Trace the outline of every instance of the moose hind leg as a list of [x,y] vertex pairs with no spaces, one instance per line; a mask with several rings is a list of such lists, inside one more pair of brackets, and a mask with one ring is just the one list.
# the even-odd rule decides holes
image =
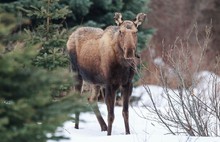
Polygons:
[[78,129],[79,129],[79,118],[80,112],[75,112],[75,128]]
[[107,126],[102,116],[101,115],[100,111],[99,110],[98,105],[97,103],[100,90],[100,86],[93,86],[92,91],[92,95],[88,100],[93,110],[100,125],[101,129],[101,131],[107,131]]
[[97,103],[95,103],[93,109],[97,119],[100,125],[101,129],[101,131],[107,131],[107,126],[103,118],[102,117],[98,107]]
[[132,85],[133,84],[129,83],[128,84],[122,87],[122,91],[123,103],[123,108],[122,113],[124,120],[125,128],[125,132],[126,134],[130,134],[129,121],[129,110],[128,112],[129,108],[129,99],[132,92]]
[[[74,78],[76,81],[77,82],[75,86],[74,85],[74,90],[79,94],[81,94],[82,84],[83,83],[82,78],[79,74],[76,74],[75,78]],[[75,128],[78,129],[79,129],[79,119],[80,113],[81,112],[77,111],[75,113]]]

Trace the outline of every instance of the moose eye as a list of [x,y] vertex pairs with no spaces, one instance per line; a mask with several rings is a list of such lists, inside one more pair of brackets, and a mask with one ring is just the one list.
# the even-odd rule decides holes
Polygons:
[[123,34],[125,33],[119,30],[120,37],[121,36],[125,35]]
[[137,32],[132,32],[133,35],[137,35]]

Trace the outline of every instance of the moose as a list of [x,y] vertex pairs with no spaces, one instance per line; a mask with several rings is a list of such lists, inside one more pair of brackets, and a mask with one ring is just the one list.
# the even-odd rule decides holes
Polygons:
[[[132,80],[135,73],[134,67],[136,67],[135,62],[137,43],[137,36],[138,26],[142,24],[145,19],[146,14],[142,13],[137,14],[136,18],[133,20],[122,20],[122,13],[115,13],[114,18],[117,25],[115,26],[110,26],[103,30],[101,28],[85,27],[81,27],[75,30],[69,37],[67,44],[67,49],[72,65],[72,69],[75,73],[75,78],[77,82],[74,87],[75,87],[76,91],[80,92],[84,81],[91,83],[95,89],[95,93],[98,93],[100,88],[104,88],[105,100],[107,107],[108,114],[107,119],[108,123],[106,124],[101,115],[98,109],[97,104],[94,110],[102,131],[107,131],[107,135],[111,135],[112,130],[112,126],[114,119],[114,108],[116,93],[117,90],[120,89],[123,100],[123,107],[122,114],[124,119],[125,129],[125,134],[130,134],[129,123],[129,99],[132,92],[133,85]],[[77,121],[74,128],[78,128],[78,123]]]

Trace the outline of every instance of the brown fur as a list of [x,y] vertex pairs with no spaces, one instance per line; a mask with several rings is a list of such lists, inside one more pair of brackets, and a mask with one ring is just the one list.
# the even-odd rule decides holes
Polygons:
[[[83,79],[88,82],[94,84],[95,92],[98,93],[101,86],[105,89],[105,101],[107,106],[108,112],[108,128],[104,121],[98,109],[97,104],[94,110],[101,127],[103,131],[107,130],[107,134],[111,136],[112,125],[114,118],[114,111],[115,95],[116,91],[120,86],[123,99],[123,114],[126,132],[126,134],[130,134],[128,119],[128,108],[129,98],[131,94],[133,86],[132,83],[132,79],[134,75],[135,59],[135,53],[137,42],[137,28],[143,21],[146,15],[142,13],[138,14],[135,21],[123,21],[120,13],[115,13],[115,20],[118,25],[116,26],[111,26],[107,27],[104,31],[99,28],[86,27],[82,27],[73,32],[69,39],[67,43],[67,49],[69,53],[71,59],[72,65],[72,69],[77,73],[76,78],[79,81],[75,88],[79,91],[81,91]],[[79,126],[76,124],[76,128]]]

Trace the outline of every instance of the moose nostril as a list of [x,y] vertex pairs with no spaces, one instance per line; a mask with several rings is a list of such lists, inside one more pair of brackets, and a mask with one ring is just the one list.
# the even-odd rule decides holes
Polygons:
[[135,56],[135,54],[134,49],[128,49],[126,50],[125,51],[125,58],[134,58]]

